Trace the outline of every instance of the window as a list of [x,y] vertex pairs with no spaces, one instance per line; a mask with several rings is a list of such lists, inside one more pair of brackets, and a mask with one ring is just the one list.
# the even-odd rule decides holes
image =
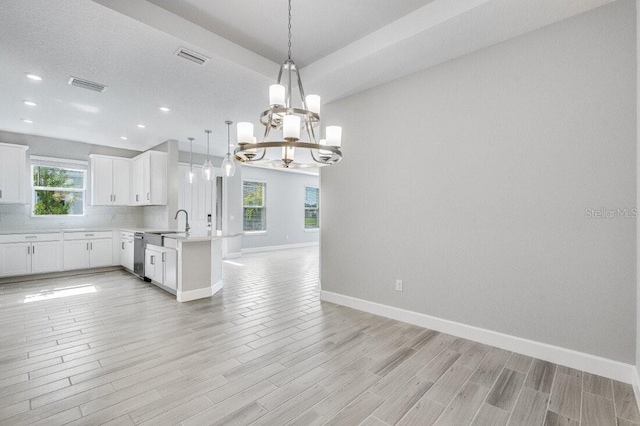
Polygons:
[[266,190],[266,183],[261,182],[243,181],[243,203],[244,213],[243,228],[245,232],[255,232],[266,231],[266,210],[265,206]]
[[84,215],[86,183],[86,166],[71,164],[67,166],[63,160],[55,160],[50,161],[32,161],[33,216],[79,216]]
[[315,187],[305,187],[305,206],[304,225],[305,229],[319,229],[319,188]]

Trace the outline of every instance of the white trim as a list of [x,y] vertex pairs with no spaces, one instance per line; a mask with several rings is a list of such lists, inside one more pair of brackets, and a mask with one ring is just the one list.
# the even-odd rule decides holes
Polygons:
[[633,365],[577,351],[510,335],[402,309],[326,291],[321,290],[320,295],[321,300],[382,316],[482,343],[576,369],[631,384],[637,381],[637,370]]
[[309,243],[289,244],[273,246],[269,246],[250,248],[243,248],[241,253],[251,253],[271,251],[281,250],[306,247],[319,246],[319,242],[311,242]]
[[636,365],[635,369],[634,379],[632,384],[633,384],[634,393],[638,407],[640,407],[640,366]]
[[59,158],[53,157],[49,157],[34,155],[30,155],[30,161],[52,163],[61,163],[65,164],[82,165],[88,168],[89,162],[85,160],[78,160]]
[[216,293],[223,288],[223,281],[219,281],[210,287],[188,291],[177,291],[177,302],[186,302],[199,299],[207,298],[212,296]]
[[242,254],[241,252],[236,252],[232,253],[227,253],[224,257],[223,255],[223,259],[230,259],[239,258],[243,255]]

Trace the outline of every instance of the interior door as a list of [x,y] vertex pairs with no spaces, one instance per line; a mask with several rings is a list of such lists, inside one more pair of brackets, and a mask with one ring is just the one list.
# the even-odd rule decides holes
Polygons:
[[4,244],[0,244],[0,276],[7,276],[22,275],[31,273],[31,268],[30,243],[8,243]]
[[59,262],[60,256],[60,243],[56,241],[50,242],[33,242],[31,249],[31,255],[32,273],[43,273],[56,271],[60,270],[60,266]]

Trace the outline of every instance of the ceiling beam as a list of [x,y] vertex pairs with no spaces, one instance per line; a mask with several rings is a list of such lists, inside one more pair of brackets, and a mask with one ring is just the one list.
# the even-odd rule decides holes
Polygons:
[[220,36],[145,0],[92,0],[97,3],[181,40],[186,47],[225,59],[271,79],[276,75],[280,65]]

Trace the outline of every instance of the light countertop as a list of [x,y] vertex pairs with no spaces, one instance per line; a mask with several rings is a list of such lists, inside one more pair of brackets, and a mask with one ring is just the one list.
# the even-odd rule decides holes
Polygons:
[[206,232],[196,232],[187,234],[183,232],[184,233],[172,233],[162,234],[163,237],[178,240],[184,243],[195,242],[210,241],[219,239],[224,238],[224,235],[215,231],[210,231]]

